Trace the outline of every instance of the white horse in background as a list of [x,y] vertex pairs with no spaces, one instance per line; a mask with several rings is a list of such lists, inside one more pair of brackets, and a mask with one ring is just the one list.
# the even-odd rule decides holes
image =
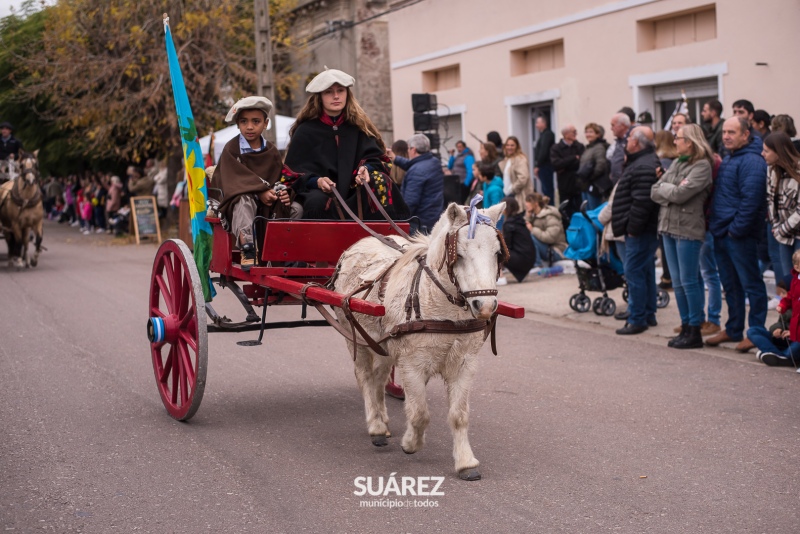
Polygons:
[[7,157],[9,158],[0,161],[0,185],[8,181],[12,181],[20,175],[20,165],[15,159],[13,153]]
[[[376,280],[389,266],[388,278],[379,289],[377,284],[366,297],[355,296],[385,305],[386,316],[377,317],[355,314],[359,322],[374,340],[379,340],[397,326],[409,322],[406,305],[422,256],[443,288],[439,288],[428,274],[423,272],[419,281],[419,306],[422,320],[469,322],[491,321],[497,311],[496,284],[505,246],[495,227],[505,207],[505,202],[482,211],[483,224],[470,226],[466,208],[453,203],[448,206],[429,236],[416,236],[410,241],[397,236],[390,237],[405,247],[403,251],[393,250],[373,237],[363,239],[344,252],[337,267],[339,273],[334,282],[334,290],[347,295],[367,281]],[[469,395],[477,367],[477,354],[486,339],[488,330],[469,333],[416,333],[385,339],[381,345],[389,355],[382,356],[360,343],[356,346],[355,374],[364,399],[368,432],[376,446],[387,446],[390,434],[384,394],[384,387],[393,364],[401,378],[405,393],[406,430],[401,445],[405,453],[412,454],[423,448],[425,432],[430,420],[426,396],[426,385],[431,377],[438,375],[444,379],[449,405],[448,421],[453,435],[453,453],[456,471],[463,480],[480,480],[479,466],[468,441]],[[452,296],[464,295],[464,307],[452,304],[442,289]],[[453,262],[449,271],[446,239],[450,234]],[[344,312],[337,307],[338,320],[344,325],[348,324]],[[352,355],[353,342],[347,341]],[[456,283],[450,281],[451,272]]]

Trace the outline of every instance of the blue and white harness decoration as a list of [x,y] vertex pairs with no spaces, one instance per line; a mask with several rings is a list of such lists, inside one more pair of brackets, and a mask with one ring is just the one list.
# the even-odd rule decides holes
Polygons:
[[474,239],[475,232],[477,224],[485,224],[494,228],[494,225],[491,219],[487,216],[483,214],[476,208],[477,204],[483,200],[483,195],[478,194],[470,201],[469,212],[469,218],[468,239]]

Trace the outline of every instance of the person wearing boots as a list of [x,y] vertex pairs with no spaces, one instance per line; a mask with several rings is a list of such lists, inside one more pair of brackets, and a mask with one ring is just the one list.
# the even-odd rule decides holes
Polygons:
[[294,185],[299,176],[282,163],[280,154],[276,147],[262,136],[268,125],[272,102],[262,96],[248,96],[235,103],[226,117],[226,122],[232,122],[238,126],[240,134],[229,141],[225,146],[213,174],[213,183],[222,190],[223,198],[219,208],[225,227],[234,235],[241,254],[240,267],[247,272],[257,263],[257,252],[252,227],[257,215],[266,218],[301,218],[303,209],[295,200]]
[[628,309],[630,313],[625,326],[615,331],[619,335],[634,335],[645,331],[650,326],[657,326],[656,307],[657,290],[655,279],[655,254],[658,244],[657,232],[659,207],[651,198],[651,188],[657,181],[657,168],[661,166],[655,153],[654,134],[649,127],[639,126],[632,130],[626,141],[627,162],[615,192],[612,209],[612,230],[616,237],[625,236],[625,250],[624,269],[629,295]]
[[660,205],[658,229],[661,236],[681,319],[680,334],[668,342],[668,346],[679,349],[702,348],[701,326],[704,308],[703,282],[700,273],[700,253],[705,237],[705,217],[703,208],[712,184],[712,163],[713,153],[706,141],[701,127],[691,124],[680,128],[675,139],[678,157],[656,183],[651,187],[651,199]]

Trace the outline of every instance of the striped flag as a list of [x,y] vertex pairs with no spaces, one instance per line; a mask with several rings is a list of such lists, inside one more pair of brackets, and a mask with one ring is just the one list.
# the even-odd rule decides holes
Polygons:
[[679,113],[689,117],[688,103],[688,99],[686,93],[682,88],[681,93],[682,100],[677,103],[675,109],[665,125],[664,130],[671,130],[673,118]]
[[168,16],[164,14],[164,26],[166,37],[166,48],[173,93],[178,119],[185,165],[193,241],[193,254],[201,280],[205,301],[209,303],[215,294],[209,275],[213,238],[212,226],[205,219],[208,194],[207,189],[203,154],[197,138],[197,132],[191,108],[170,29]]

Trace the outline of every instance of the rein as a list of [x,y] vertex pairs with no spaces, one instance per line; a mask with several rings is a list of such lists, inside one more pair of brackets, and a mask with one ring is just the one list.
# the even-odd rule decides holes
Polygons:
[[[464,225],[447,235],[445,243],[445,253],[443,261],[447,263],[448,277],[454,285],[457,292],[455,296],[448,291],[427,263],[425,254],[417,257],[418,267],[412,280],[412,286],[405,303],[406,322],[397,325],[377,340],[370,336],[356,318],[349,306],[350,298],[365,292],[364,299],[368,296],[377,283],[380,287],[379,296],[397,259],[375,279],[365,282],[344,297],[341,308],[350,326],[350,332],[319,303],[308,302],[305,296],[307,289],[318,284],[312,283],[306,284],[301,291],[303,301],[314,306],[328,323],[349,341],[353,343],[353,358],[355,362],[358,346],[367,346],[381,356],[389,356],[381,344],[389,339],[417,333],[442,334],[460,333],[465,334],[484,332],[484,341],[490,334],[493,354],[497,355],[495,329],[497,314],[495,313],[490,320],[474,319],[459,321],[422,319],[419,298],[419,288],[423,272],[445,296],[450,303],[466,310],[468,309],[467,298],[478,296],[496,296],[499,291],[486,289],[462,292],[453,268],[457,260],[458,232]],[[332,190],[335,199],[344,211],[367,232],[385,245],[399,252],[404,252],[405,247],[391,239],[374,231],[352,212],[335,186]],[[390,225],[402,238],[411,239],[387,214],[369,187],[364,188],[382,215]],[[501,233],[495,229],[501,245],[501,255],[498,259],[498,272],[508,257],[508,250]],[[339,265],[330,283],[332,284],[339,270]],[[360,335],[363,341],[357,339],[356,332]]]

